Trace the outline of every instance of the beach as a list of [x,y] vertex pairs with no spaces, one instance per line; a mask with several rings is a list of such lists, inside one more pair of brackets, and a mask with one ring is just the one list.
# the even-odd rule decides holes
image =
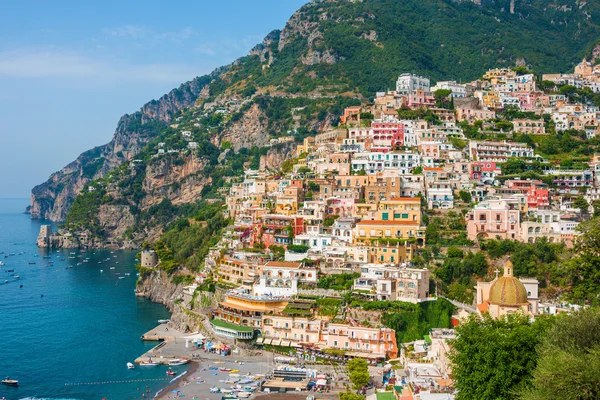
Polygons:
[[[225,383],[232,375],[242,377],[245,375],[265,375],[268,371],[268,363],[266,358],[255,358],[252,360],[240,361],[240,358],[218,356],[210,359],[204,359],[199,362],[194,361],[186,374],[180,379],[161,391],[157,399],[174,399],[181,398],[180,395],[187,399],[191,399],[195,396],[200,400],[221,400],[222,393],[210,393],[210,388],[214,386],[229,390],[231,384]],[[224,372],[217,369],[226,368],[240,371],[234,373]]]

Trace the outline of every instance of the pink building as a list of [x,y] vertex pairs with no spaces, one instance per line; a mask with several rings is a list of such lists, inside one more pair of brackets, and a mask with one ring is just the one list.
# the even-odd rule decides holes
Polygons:
[[493,181],[497,175],[501,173],[501,169],[497,166],[496,162],[473,162],[469,164],[470,180],[478,180],[482,182]]
[[423,90],[413,90],[408,96],[408,106],[411,108],[427,107],[431,107],[435,106],[435,96],[430,92]]
[[507,199],[490,199],[477,204],[467,215],[467,231],[469,239],[475,241],[479,238],[506,239],[518,239],[520,235],[520,212],[518,202]]
[[542,189],[535,186],[531,186],[527,191],[527,195],[528,207],[529,209],[546,208],[550,206],[549,201],[549,189]]
[[372,147],[388,147],[402,146],[404,143],[404,124],[397,122],[384,122],[374,121],[371,126],[373,143],[372,141]]

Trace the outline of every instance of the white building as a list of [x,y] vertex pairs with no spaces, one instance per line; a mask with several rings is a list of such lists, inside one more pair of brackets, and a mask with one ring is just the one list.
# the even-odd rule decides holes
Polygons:
[[466,85],[460,84],[455,81],[441,81],[431,88],[431,91],[434,92],[441,89],[446,90],[452,90],[451,97],[456,98],[461,98],[466,97]]
[[430,81],[428,78],[422,77],[408,73],[404,73],[399,76],[396,83],[396,92],[400,94],[408,94],[415,90],[423,90],[429,93],[430,89]]

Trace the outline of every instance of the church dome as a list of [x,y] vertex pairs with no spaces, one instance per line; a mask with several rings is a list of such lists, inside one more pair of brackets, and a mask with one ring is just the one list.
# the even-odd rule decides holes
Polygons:
[[489,303],[504,306],[521,306],[528,303],[527,292],[523,284],[517,278],[513,276],[513,264],[509,261],[507,261],[504,267],[504,276],[498,279],[491,285],[489,295]]

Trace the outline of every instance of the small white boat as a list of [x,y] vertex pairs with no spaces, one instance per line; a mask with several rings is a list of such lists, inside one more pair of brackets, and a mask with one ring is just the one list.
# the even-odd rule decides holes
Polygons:
[[11,377],[7,377],[7,378],[1,381],[0,382],[1,384],[9,386],[18,386],[18,380],[14,380],[9,378]]
[[133,363],[129,362],[127,362],[127,368],[130,369],[134,369],[135,367]]
[[4,262],[0,261],[0,266],[4,266],[5,265]]
[[153,367],[160,365],[160,364],[151,360],[147,361],[143,361],[139,363],[140,366]]
[[157,322],[160,324],[168,323],[171,320],[167,319],[159,319]]
[[186,359],[170,359],[168,363],[169,366],[175,366],[184,365],[188,363],[190,361]]
[[125,277],[123,276],[119,276],[118,279],[125,279]]
[[15,274],[14,279],[20,279],[20,276],[16,275]]

